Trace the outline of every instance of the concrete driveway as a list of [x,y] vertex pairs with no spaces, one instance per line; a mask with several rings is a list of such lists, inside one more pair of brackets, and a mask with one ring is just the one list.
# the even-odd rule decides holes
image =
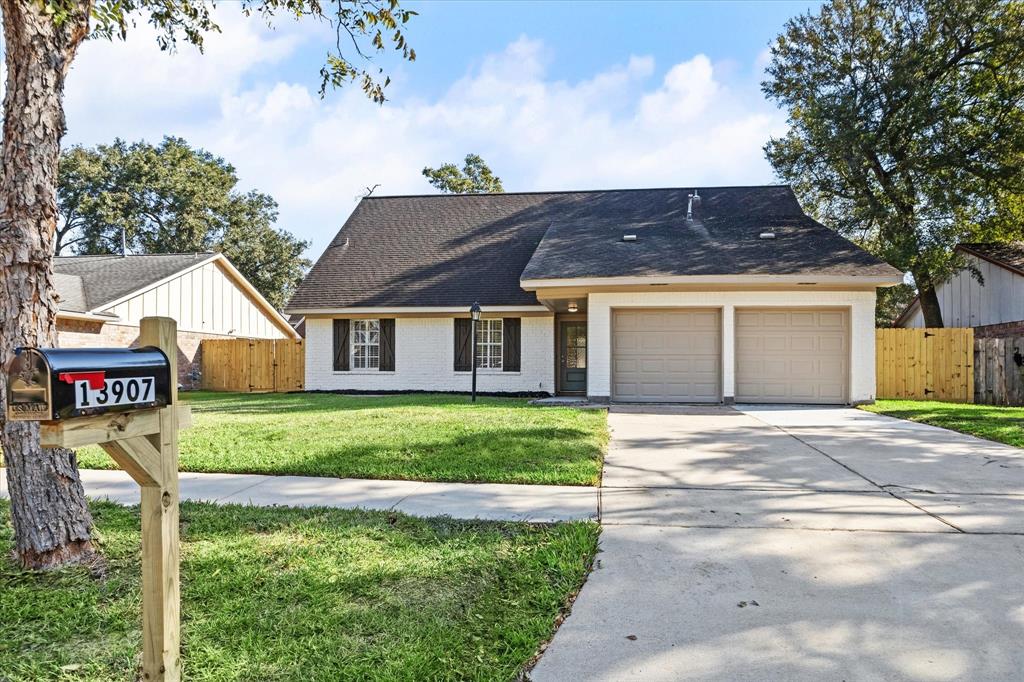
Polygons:
[[1024,680],[1024,450],[851,409],[755,407],[723,408],[617,406],[609,413],[612,441],[604,473],[601,552],[594,571],[560,630],[531,675],[534,681],[601,680]]

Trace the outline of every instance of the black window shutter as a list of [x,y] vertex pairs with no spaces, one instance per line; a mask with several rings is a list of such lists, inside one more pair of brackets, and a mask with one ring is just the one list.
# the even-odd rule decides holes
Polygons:
[[472,321],[468,318],[454,318],[454,371],[471,371],[472,367],[471,346],[471,327]]
[[520,371],[521,365],[521,318],[503,318],[503,360],[502,367],[503,371]]
[[348,319],[335,319],[333,322],[333,348],[334,358],[333,367],[334,371],[347,371],[350,369],[349,350],[349,330],[350,324]]
[[395,319],[379,319],[380,331],[380,344],[379,371],[395,371]]

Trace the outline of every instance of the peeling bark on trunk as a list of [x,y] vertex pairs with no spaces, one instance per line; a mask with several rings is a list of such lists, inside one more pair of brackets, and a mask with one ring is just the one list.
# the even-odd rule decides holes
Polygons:
[[[0,209],[0,365],[6,365],[18,345],[55,346],[57,302],[53,285],[52,259],[57,215],[56,202],[57,168],[60,140],[64,132],[63,94],[65,77],[78,47],[87,34],[90,2],[69,3],[69,15],[59,23],[43,11],[43,3],[33,0],[0,0],[3,21],[7,75],[4,112]],[[91,539],[92,519],[88,510],[73,451],[44,449],[39,446],[39,426],[31,422],[6,422],[0,409],[3,449],[18,556],[25,567],[40,569],[87,561],[96,554]],[[0,404],[5,391],[5,373],[0,372]]]
[[937,328],[944,327],[941,310],[936,291],[935,285],[928,273],[914,271],[913,274],[918,291],[919,300],[925,326]]

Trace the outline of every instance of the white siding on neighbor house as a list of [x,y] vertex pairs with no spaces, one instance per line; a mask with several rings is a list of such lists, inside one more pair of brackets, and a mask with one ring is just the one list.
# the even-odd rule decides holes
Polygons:
[[[361,370],[338,372],[333,371],[333,320],[322,318],[306,318],[306,367],[305,386],[307,390],[399,391],[404,390],[447,391],[469,391],[471,387],[470,372],[454,372],[454,318],[401,318],[395,320],[395,371]],[[478,370],[478,392],[554,392],[554,317],[521,317],[521,372]]]
[[700,292],[593,293],[588,295],[588,395],[603,399],[610,395],[612,310],[617,308],[646,307],[716,308],[721,310],[722,328],[722,394],[727,401],[735,396],[735,309],[765,307],[809,308],[818,307],[843,308],[850,310],[850,360],[849,401],[854,403],[875,400],[875,332],[874,325],[875,291],[808,291]]
[[[967,260],[980,271],[985,285],[980,284],[971,274],[970,269],[964,269],[939,286],[937,293],[945,327],[973,327],[1024,320],[1024,276],[970,255]],[[924,327],[924,320],[919,305],[915,303],[913,314],[901,325],[905,327]]]
[[260,307],[255,304],[248,294],[236,285],[217,262],[210,262],[201,267],[182,274],[103,311],[119,315],[118,324],[137,325],[144,316],[164,316],[174,318],[180,331],[258,338],[288,338],[285,334]]

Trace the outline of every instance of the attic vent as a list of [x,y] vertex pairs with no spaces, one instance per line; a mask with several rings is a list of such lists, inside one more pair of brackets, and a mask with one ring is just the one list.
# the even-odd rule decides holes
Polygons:
[[633,242],[637,241],[637,235],[635,234],[627,234],[623,235],[622,241],[627,242]]
[[772,240],[776,238],[776,234],[770,231],[766,231],[759,234],[759,239],[766,240]]

